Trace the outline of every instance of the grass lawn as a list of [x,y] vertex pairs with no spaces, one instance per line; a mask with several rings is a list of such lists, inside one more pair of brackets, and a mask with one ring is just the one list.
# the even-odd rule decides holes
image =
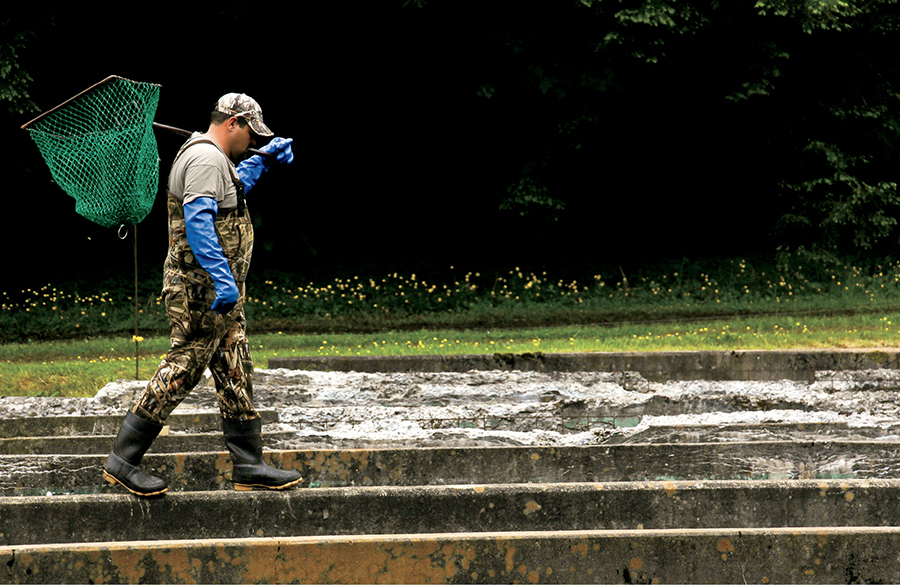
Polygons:
[[[267,367],[269,358],[278,356],[412,355],[545,352],[682,351],[756,349],[891,347],[900,343],[900,312],[850,316],[765,316],[670,322],[480,330],[428,330],[351,334],[300,334],[268,333],[250,336],[254,361],[258,367]],[[106,383],[118,379],[149,379],[168,345],[166,337],[145,338],[137,344],[139,360],[135,358],[135,343],[129,338],[115,338],[41,342],[0,346],[0,395],[91,396]]]
[[[256,366],[267,368],[269,357],[302,356],[644,351],[891,347],[900,343],[900,264],[865,270],[849,266],[830,274],[784,273],[751,266],[744,260],[732,260],[721,265],[718,274],[698,267],[690,274],[674,272],[608,280],[593,274],[579,282],[516,270],[500,274],[463,273],[441,282],[414,275],[342,279],[319,285],[270,279],[255,284],[248,302],[249,336]],[[161,300],[149,295],[140,306],[141,321],[148,331],[135,341],[133,333],[134,304],[126,286],[119,291],[73,292],[48,285],[42,289],[0,294],[0,330],[5,331],[5,342],[0,345],[0,395],[90,396],[107,383],[117,379],[149,379],[168,346]]]

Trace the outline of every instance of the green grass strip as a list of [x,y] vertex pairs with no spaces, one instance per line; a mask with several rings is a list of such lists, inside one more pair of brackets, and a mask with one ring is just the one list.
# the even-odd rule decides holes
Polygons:
[[[458,331],[445,329],[352,334],[288,334],[276,332],[250,336],[252,354],[258,367],[267,367],[269,358],[279,356],[360,356],[554,352],[686,351],[822,348],[891,347],[900,344],[900,312],[852,315],[784,315],[631,323],[606,326],[572,326]],[[0,395],[65,396],[91,396],[110,381],[135,378],[135,344],[132,338],[115,338],[0,345]],[[139,346],[139,379],[149,379],[168,346],[168,339],[158,337],[140,340]]]

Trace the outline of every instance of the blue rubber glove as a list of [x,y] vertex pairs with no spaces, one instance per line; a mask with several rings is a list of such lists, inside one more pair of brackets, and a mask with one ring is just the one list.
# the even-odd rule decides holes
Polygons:
[[211,310],[221,314],[229,313],[235,306],[239,297],[239,292],[228,262],[225,258],[215,230],[214,223],[218,209],[216,199],[209,197],[199,197],[184,206],[185,226],[188,243],[194,255],[200,264],[210,275],[214,282],[216,294]]
[[[244,193],[248,192],[256,183],[265,171],[269,171],[270,158],[257,155],[253,155],[240,163],[236,168],[239,179],[244,183]],[[276,153],[276,160],[280,163],[285,164],[289,164],[293,161],[294,157],[291,146],[293,139],[276,137],[263,147],[259,149],[261,152]]]

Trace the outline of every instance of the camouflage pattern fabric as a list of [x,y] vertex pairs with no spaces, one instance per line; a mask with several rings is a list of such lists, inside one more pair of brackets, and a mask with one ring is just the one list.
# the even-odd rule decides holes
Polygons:
[[248,210],[227,212],[215,220],[215,228],[225,256],[228,260],[239,290],[239,299],[234,309],[225,316],[209,310],[216,296],[212,279],[196,260],[187,242],[183,209],[181,203],[169,193],[168,197],[169,249],[164,268],[163,296],[171,327],[171,346],[147,387],[137,400],[133,408],[135,414],[161,424],[199,382],[205,369],[209,367],[214,379],[221,415],[226,418],[248,420],[259,416],[252,404],[252,360],[246,335],[246,319],[244,314],[245,284],[253,248],[253,229]]

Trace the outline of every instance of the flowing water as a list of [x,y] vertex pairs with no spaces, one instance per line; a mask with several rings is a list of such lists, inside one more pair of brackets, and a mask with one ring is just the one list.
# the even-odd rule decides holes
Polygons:
[[[807,477],[900,477],[900,425],[897,392],[899,371],[819,372],[814,382],[702,381],[648,382],[635,373],[483,371],[460,373],[390,373],[318,372],[260,369],[254,377],[256,407],[277,410],[280,422],[266,427],[283,437],[267,449],[501,446],[682,445],[721,445],[710,452],[706,476],[786,478]],[[147,382],[119,381],[107,385],[93,398],[0,398],[0,418],[83,414],[121,414]],[[214,391],[207,378],[178,409],[216,410]]]

